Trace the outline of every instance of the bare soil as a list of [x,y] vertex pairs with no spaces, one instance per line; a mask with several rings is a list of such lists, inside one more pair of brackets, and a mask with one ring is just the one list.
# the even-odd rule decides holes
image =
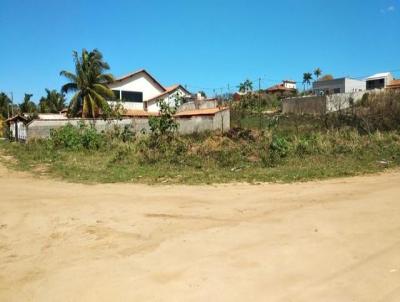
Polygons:
[[92,185],[73,184],[33,177],[27,174],[10,171],[0,165],[0,301],[97,301],[314,301],[334,302],[354,301],[389,302],[400,301],[400,171],[393,171],[378,175],[297,184],[229,185],[207,186],[153,186],[122,184]]

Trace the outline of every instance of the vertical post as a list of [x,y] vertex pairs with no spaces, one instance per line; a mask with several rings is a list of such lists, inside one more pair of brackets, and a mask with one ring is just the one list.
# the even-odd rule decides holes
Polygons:
[[11,116],[14,116],[13,108],[14,110],[13,105],[13,92],[11,92]]
[[261,104],[261,78],[259,78],[258,81],[258,98],[259,120],[259,129],[261,132],[262,125],[262,121]]
[[14,133],[15,137],[15,141],[17,141],[17,143],[19,139],[18,138],[18,134],[19,136],[18,131],[18,122],[15,122],[15,132]]

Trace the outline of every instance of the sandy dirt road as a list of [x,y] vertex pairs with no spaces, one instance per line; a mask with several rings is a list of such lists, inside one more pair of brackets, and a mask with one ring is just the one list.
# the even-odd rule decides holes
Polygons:
[[41,179],[15,172],[9,172],[0,165],[0,301],[8,302],[35,301],[272,301],[316,301],[331,302],[358,301],[389,302],[400,301],[400,172],[391,172],[379,175],[301,184],[289,184],[196,186],[172,186],[150,187],[142,185],[117,184],[103,185],[81,185]]

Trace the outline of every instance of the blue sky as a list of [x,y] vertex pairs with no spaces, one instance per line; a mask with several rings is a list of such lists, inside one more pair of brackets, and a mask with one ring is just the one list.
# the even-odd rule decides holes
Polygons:
[[[198,1],[182,0],[178,1],[108,0],[0,0],[0,91],[13,92],[15,102],[20,102],[25,92],[33,93],[35,102],[44,94],[44,88],[59,89],[65,81],[58,74],[64,69],[73,71],[72,50],[97,48],[102,52],[114,75],[119,76],[144,67],[165,85],[180,83],[187,86],[190,91],[204,90],[211,96],[214,90],[227,92],[229,83],[231,92],[238,83],[247,78],[254,80],[262,78],[262,87],[267,87],[285,78],[301,80],[303,72],[311,71],[316,67],[335,76],[345,76],[360,77],[383,71],[400,70],[400,0],[282,0],[278,1],[244,0],[204,0]],[[395,72],[396,77],[400,77],[400,72]]]

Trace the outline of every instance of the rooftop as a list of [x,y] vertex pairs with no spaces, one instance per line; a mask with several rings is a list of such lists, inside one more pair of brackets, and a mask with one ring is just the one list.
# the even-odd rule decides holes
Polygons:
[[382,73],[378,73],[371,76],[367,78],[367,80],[376,79],[384,78],[389,76],[392,74],[389,72],[386,72]]

